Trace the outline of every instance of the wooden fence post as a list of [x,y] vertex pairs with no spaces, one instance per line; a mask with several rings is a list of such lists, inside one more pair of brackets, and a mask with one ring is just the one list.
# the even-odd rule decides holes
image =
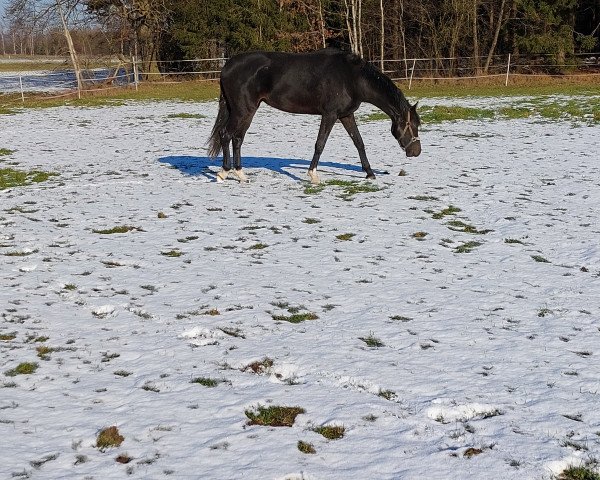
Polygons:
[[136,58],[134,55],[132,58],[134,77],[134,83],[136,91],[138,91],[138,74]]
[[21,91],[22,103],[26,102],[25,101],[24,96],[23,84],[22,81],[22,77],[23,76],[19,75],[20,93]]
[[411,88],[414,72],[416,63],[416,59],[413,59],[413,64],[411,68],[411,72],[408,89],[410,90]]
[[507,86],[508,85],[508,81],[509,77],[511,60],[511,54],[509,53],[508,57],[507,72],[506,70],[505,86]]

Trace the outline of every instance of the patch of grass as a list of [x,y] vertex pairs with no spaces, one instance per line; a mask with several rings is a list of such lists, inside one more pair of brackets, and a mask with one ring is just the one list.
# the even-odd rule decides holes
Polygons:
[[5,371],[5,375],[10,377],[18,375],[29,375],[35,373],[38,367],[38,364],[34,362],[22,362],[14,368],[9,370]]
[[600,480],[600,475],[597,470],[588,465],[576,467],[572,466],[568,468],[561,472],[557,478],[557,480]]
[[254,410],[246,410],[245,415],[249,420],[248,425],[257,425],[278,427],[281,426],[285,426],[292,427],[297,416],[306,412],[304,408],[299,407],[273,406],[265,407],[260,405]]
[[478,247],[482,245],[482,243],[480,242],[473,241],[469,241],[455,247],[454,252],[457,253],[470,253],[473,249]]
[[308,184],[305,188],[304,190],[304,194],[309,195],[315,195],[320,193],[325,189],[325,185],[321,183],[316,185],[312,184]]
[[146,391],[150,391],[156,393],[160,393],[160,389],[153,384],[152,382],[148,381],[141,387],[141,388]]
[[13,115],[17,113],[17,111],[1,106],[0,107],[0,115]]
[[114,374],[114,375],[122,377],[127,377],[133,374],[131,372],[124,370],[118,370],[112,373]]
[[40,183],[45,181],[54,176],[58,176],[58,173],[47,172],[35,170],[29,171],[18,170],[11,168],[2,168],[0,171],[0,190],[21,186],[27,186],[36,183]]
[[482,235],[494,231],[489,229],[479,230],[475,227],[464,222],[460,220],[453,220],[447,223],[447,224],[450,229],[451,230],[465,233]]
[[[418,109],[420,116],[423,123],[432,124],[446,121],[465,120],[471,120],[492,119],[495,115],[495,111],[491,109],[456,106],[445,106],[437,105],[435,106],[424,106]],[[364,121],[376,121],[390,119],[384,112],[376,112],[360,118]]]
[[504,243],[511,244],[519,244],[523,245],[526,244],[522,241],[517,239],[507,238],[505,240],[504,238]]
[[77,285],[73,284],[65,284],[63,287],[64,290],[72,291],[77,290]]
[[464,457],[469,458],[480,454],[483,453],[483,450],[478,448],[470,447],[468,448],[467,448],[463,454]]
[[345,433],[345,427],[342,425],[326,425],[322,426],[316,427],[312,430],[330,440],[334,440],[339,439],[343,437]]
[[491,109],[469,107],[436,105],[434,106],[422,108],[420,115],[423,123],[432,124],[446,121],[465,120],[473,120],[492,119],[495,115],[495,111]]
[[43,345],[36,347],[37,357],[43,360],[49,360],[50,358],[50,354],[56,351],[58,351],[58,349],[44,345]]
[[518,119],[529,118],[535,114],[535,110],[529,107],[521,107],[511,106],[509,107],[503,107],[499,108],[498,112],[500,116],[505,117],[511,119]]
[[424,240],[428,233],[423,231],[419,231],[412,234],[412,237],[418,240]]
[[420,201],[436,201],[440,200],[438,198],[434,196],[422,195],[419,195],[415,196],[411,196],[407,197],[408,199]]
[[248,247],[248,250],[262,250],[268,248],[268,246],[267,244],[261,243],[260,242]]
[[310,184],[305,187],[304,192],[306,194],[320,194],[326,187],[330,186],[337,187],[341,190],[338,195],[341,198],[345,200],[351,200],[354,195],[361,193],[371,193],[379,191],[381,189],[378,185],[371,182],[357,181],[349,180],[331,179],[317,185]]
[[377,338],[375,337],[373,333],[370,333],[369,336],[365,337],[359,337],[359,339],[363,341],[368,347],[372,348],[376,348],[385,346],[383,342]]
[[6,156],[10,155],[16,151],[4,148],[0,148],[0,157],[2,156]]
[[352,233],[346,233],[342,234],[336,235],[336,239],[342,241],[348,241],[352,239],[356,234]]
[[537,262],[540,263],[552,263],[541,255],[531,255],[531,258]]
[[316,224],[321,222],[321,221],[315,218],[311,218],[309,217],[302,220],[303,223],[310,224]]
[[280,315],[272,314],[273,320],[278,321],[284,321],[295,324],[303,322],[309,320],[316,320],[320,317],[314,313],[310,312],[305,312],[303,313],[293,313],[290,315]]
[[9,333],[7,334],[0,334],[0,341],[10,341],[16,338],[16,334],[14,333]]
[[262,360],[253,362],[249,364],[240,370],[245,372],[250,371],[256,374],[260,374],[264,373],[274,365],[274,361],[268,357],[264,357]]
[[162,250],[161,255],[173,258],[181,257],[183,254],[184,253],[179,250],[175,249],[167,251],[163,251]]
[[178,239],[176,240],[180,243],[187,243],[191,241],[196,240],[200,237],[196,236],[186,236],[188,237]]
[[389,317],[391,320],[404,322],[408,322],[414,320],[410,317],[409,317],[398,315],[394,315]]
[[125,439],[119,432],[118,428],[116,426],[112,426],[103,429],[98,433],[96,441],[96,446],[100,451],[104,451],[109,448],[114,447],[120,446]]
[[589,449],[587,446],[581,443],[574,441],[570,439],[566,439],[561,442],[561,446],[571,448],[577,451],[588,451]]
[[305,454],[316,454],[316,449],[315,449],[313,444],[299,440],[297,444],[297,447],[299,451]]
[[31,255],[36,253],[39,251],[36,249],[34,250],[25,250],[8,252],[3,254],[4,256],[11,257],[23,257]]
[[169,118],[190,119],[201,119],[206,118],[206,116],[201,114],[183,113],[173,113],[175,114],[170,114],[166,117]]
[[139,231],[143,232],[144,230],[138,227],[132,226],[123,225],[117,226],[111,228],[103,229],[93,229],[93,233],[105,235],[114,234],[122,234],[127,233],[131,231]]
[[371,182],[356,181],[333,179],[325,181],[325,185],[329,186],[333,186],[340,187],[342,191],[339,196],[346,200],[350,200],[352,196],[353,196],[359,193],[372,193],[381,190],[379,186]]
[[378,394],[378,396],[390,401],[395,399],[397,396],[395,392],[391,390],[381,390]]
[[223,382],[223,380],[210,378],[208,377],[196,377],[191,380],[190,383],[199,384],[206,387],[213,388],[217,386],[218,384]]
[[219,331],[220,330],[227,335],[234,337],[239,338],[245,339],[246,338],[241,329],[237,328],[227,327],[219,327]]
[[448,207],[438,212],[432,214],[432,218],[435,219],[441,219],[446,216],[453,215],[457,213],[461,212],[461,209],[452,205],[449,205]]
[[292,323],[300,323],[304,321],[311,320],[316,320],[320,317],[314,313],[310,312],[302,312],[306,308],[303,306],[290,305],[290,303],[286,301],[278,301],[276,302],[271,302],[271,306],[272,305],[278,308],[285,309],[291,315],[281,315],[275,314],[269,311],[266,313],[270,313],[274,321],[286,321]]

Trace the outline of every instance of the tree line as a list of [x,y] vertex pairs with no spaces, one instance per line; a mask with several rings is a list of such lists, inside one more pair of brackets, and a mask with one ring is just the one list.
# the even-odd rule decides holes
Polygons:
[[134,56],[144,61],[148,70],[165,69],[181,70],[186,68],[186,59],[225,57],[244,51],[260,49],[300,52],[330,46],[348,49],[372,61],[396,61],[412,58],[431,58],[434,66],[450,66],[450,73],[455,74],[453,58],[468,58],[469,67],[477,73],[486,73],[494,55],[545,54],[558,66],[575,53],[595,51],[600,44],[600,0],[10,0],[2,22],[2,53],[63,54],[67,52]]

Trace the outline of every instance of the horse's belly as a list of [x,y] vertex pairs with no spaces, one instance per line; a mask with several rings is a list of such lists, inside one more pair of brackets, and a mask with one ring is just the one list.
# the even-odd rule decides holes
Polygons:
[[270,106],[288,113],[305,114],[312,114],[317,115],[323,113],[308,99],[279,97],[273,98],[273,96],[268,96],[262,100]]

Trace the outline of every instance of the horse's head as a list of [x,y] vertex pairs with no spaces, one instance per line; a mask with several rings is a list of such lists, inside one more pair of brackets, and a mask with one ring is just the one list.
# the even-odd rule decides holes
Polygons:
[[420,118],[416,110],[417,104],[410,106],[406,113],[406,116],[400,115],[396,118],[392,118],[392,134],[398,141],[400,146],[405,152],[407,157],[415,157],[421,154],[421,147],[420,140],[418,136],[418,128],[420,125]]

